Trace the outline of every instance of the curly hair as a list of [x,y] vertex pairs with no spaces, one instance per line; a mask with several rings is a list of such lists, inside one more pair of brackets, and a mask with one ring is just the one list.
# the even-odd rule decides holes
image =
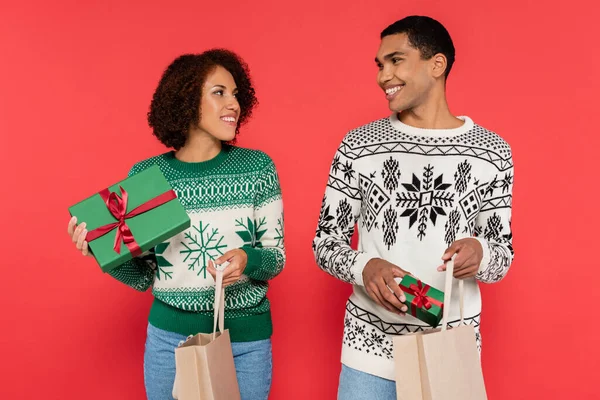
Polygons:
[[163,74],[153,96],[148,114],[148,123],[153,130],[153,134],[166,146],[178,150],[185,145],[190,126],[199,124],[200,118],[200,105],[203,86],[207,77],[217,66],[221,66],[231,73],[238,88],[237,98],[240,108],[240,113],[238,125],[236,129],[236,138],[241,126],[251,117],[253,109],[258,103],[250,77],[247,64],[236,54],[226,49],[212,49],[200,54],[184,54],[175,59],[167,68]]

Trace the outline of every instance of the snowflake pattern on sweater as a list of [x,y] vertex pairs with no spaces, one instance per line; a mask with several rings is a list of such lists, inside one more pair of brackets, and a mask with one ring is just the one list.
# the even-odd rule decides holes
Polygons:
[[273,161],[263,152],[231,146],[224,146],[223,150],[215,159],[202,163],[185,163],[177,160],[172,151],[138,163],[130,170],[132,175],[154,164],[158,165],[189,215],[192,224],[189,228],[157,246],[147,254],[127,262],[111,272],[112,276],[137,290],[144,291],[151,287],[155,298],[177,309],[211,314],[214,300],[214,280],[207,270],[208,263],[233,249],[242,248],[248,255],[248,265],[239,281],[226,288],[226,318],[247,317],[266,312],[270,309],[266,298],[267,282],[281,272],[285,262],[285,254],[283,236],[283,206],[278,176]]
[[[350,131],[344,138],[333,159],[313,244],[315,258],[320,268],[331,275],[354,286],[346,311],[342,361],[348,365],[388,379],[393,379],[392,336],[428,329],[425,324],[409,315],[402,318],[379,307],[366,293],[362,279],[362,272],[369,259],[381,258],[400,266],[434,287],[443,288],[444,275],[437,272],[443,252],[451,243],[462,238],[475,237],[482,244],[484,256],[476,277],[465,281],[465,321],[475,326],[479,345],[481,341],[478,328],[481,310],[481,299],[477,282],[490,283],[498,282],[508,273],[513,257],[511,222],[512,192],[514,171],[510,146],[500,136],[476,124],[468,117],[461,117],[465,124],[455,129],[419,129],[404,124],[393,115]],[[360,239],[357,250],[349,246],[356,225]],[[458,303],[452,300],[450,312],[451,320],[458,321]]]

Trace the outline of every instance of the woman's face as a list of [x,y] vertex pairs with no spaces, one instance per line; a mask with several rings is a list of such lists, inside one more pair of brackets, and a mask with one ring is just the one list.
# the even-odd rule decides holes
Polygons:
[[240,113],[240,107],[236,97],[237,93],[237,88],[233,77],[230,72],[221,66],[217,66],[207,77],[203,86],[201,95],[199,128],[218,139],[225,142],[233,140],[235,136]]

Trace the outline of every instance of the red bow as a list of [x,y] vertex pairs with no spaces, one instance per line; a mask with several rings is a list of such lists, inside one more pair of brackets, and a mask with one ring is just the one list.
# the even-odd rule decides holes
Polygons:
[[412,302],[415,306],[420,308],[423,307],[427,309],[430,309],[432,305],[429,299],[426,295],[427,290],[428,292],[429,286],[426,291],[421,281],[417,281],[417,284],[412,283],[409,287],[410,290],[409,293],[415,296]]
[[140,256],[142,252],[125,220],[137,216],[176,198],[176,193],[172,190],[168,191],[146,202],[127,213],[128,194],[120,185],[121,197],[114,192],[110,192],[108,188],[99,192],[107,207],[110,212],[118,221],[105,225],[88,232],[86,240],[90,242],[106,234],[117,227],[117,230],[113,247],[116,253],[120,254],[120,244],[122,240],[134,257]]
[[427,296],[428,291],[431,287],[419,280],[417,280],[417,284],[413,283],[408,287],[400,285],[401,289],[410,294],[414,296],[414,297],[410,304],[414,307],[410,307],[411,314],[416,317],[417,309],[420,308],[430,309],[432,305],[436,305],[441,308],[443,307],[443,303],[433,298]]

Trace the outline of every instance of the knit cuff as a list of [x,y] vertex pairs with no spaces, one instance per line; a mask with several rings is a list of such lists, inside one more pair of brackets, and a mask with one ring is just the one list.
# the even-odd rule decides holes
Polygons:
[[357,285],[364,286],[363,277],[363,271],[366,265],[370,260],[374,258],[378,258],[379,256],[367,254],[369,253],[360,252],[356,258],[354,264],[350,267],[350,271],[354,278],[354,284]]
[[489,244],[486,240],[478,237],[474,237],[481,243],[483,250],[483,255],[482,260],[478,269],[478,273],[485,270],[488,266],[490,262],[491,256]]
[[262,264],[262,254],[260,250],[250,246],[242,246],[241,249],[246,252],[248,258],[246,267],[243,273],[247,276],[252,278],[252,273],[259,269]]

